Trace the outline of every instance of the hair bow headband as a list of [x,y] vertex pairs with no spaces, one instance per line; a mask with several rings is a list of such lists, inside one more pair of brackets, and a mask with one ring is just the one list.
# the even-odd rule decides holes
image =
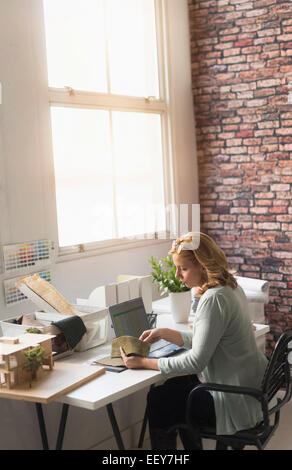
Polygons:
[[179,243],[175,240],[173,243],[172,247],[177,247],[177,251],[178,255],[182,250],[191,250],[193,251],[198,248],[199,244],[198,239],[197,237],[192,237],[192,240],[190,241],[191,242],[183,241]]

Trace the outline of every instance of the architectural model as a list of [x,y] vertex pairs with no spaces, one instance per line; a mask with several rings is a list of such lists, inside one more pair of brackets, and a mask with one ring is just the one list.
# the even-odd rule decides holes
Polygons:
[[54,366],[52,351],[52,339],[55,335],[35,334],[26,333],[18,337],[0,337],[0,390],[4,388],[9,389],[15,388],[18,385],[24,384],[31,381],[31,373],[25,368],[27,361],[24,352],[31,350],[37,346],[41,346],[45,350],[43,364],[38,370],[36,378],[40,378],[44,366],[47,366],[49,370],[52,370]]

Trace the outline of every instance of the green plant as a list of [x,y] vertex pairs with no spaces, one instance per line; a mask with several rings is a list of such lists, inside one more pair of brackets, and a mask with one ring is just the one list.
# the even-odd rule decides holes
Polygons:
[[30,373],[30,380],[31,378],[29,385],[31,389],[31,384],[32,380],[36,377],[36,374],[39,368],[43,364],[45,357],[45,350],[42,346],[38,345],[38,346],[23,352],[24,355],[27,361],[23,366],[23,369],[28,370]]
[[42,331],[40,329],[33,327],[29,327],[31,328],[27,328],[26,331],[27,333],[36,334],[42,334]]
[[176,268],[170,255],[159,260],[158,260],[152,256],[149,261],[152,267],[152,282],[157,283],[159,291],[162,295],[166,293],[175,293],[189,291],[190,289],[183,284],[180,279],[175,277]]

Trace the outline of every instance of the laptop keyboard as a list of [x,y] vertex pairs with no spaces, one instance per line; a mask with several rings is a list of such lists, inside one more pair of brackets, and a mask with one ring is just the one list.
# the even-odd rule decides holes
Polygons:
[[157,351],[155,350],[160,349],[166,346],[171,344],[171,343],[163,339],[160,340],[156,342],[151,344],[150,348],[150,352]]
[[168,357],[176,353],[180,348],[170,343],[169,345],[151,352],[149,356],[152,358],[158,358],[156,359],[163,357]]

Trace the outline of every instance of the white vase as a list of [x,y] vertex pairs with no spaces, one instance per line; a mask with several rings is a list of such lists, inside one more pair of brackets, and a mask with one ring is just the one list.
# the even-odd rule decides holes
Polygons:
[[170,301],[171,312],[176,323],[186,323],[189,317],[191,304],[191,290],[182,292],[174,293],[169,293]]

